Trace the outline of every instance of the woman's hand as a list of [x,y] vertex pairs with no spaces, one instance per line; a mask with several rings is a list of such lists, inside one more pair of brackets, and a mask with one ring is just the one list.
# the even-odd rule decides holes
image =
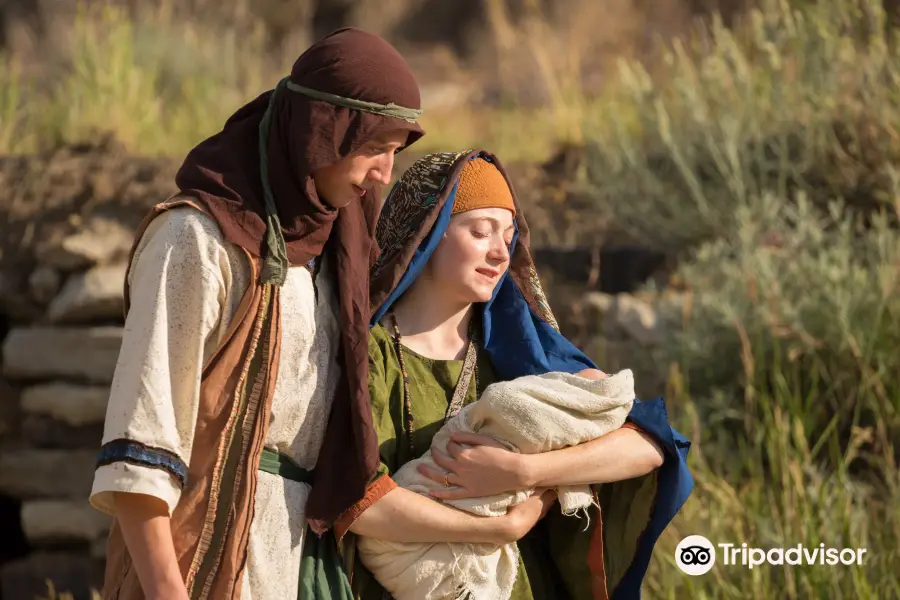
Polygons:
[[430,452],[438,468],[419,465],[418,472],[443,486],[429,493],[432,498],[442,500],[454,500],[485,497],[538,487],[554,487],[617,482],[648,474],[663,464],[665,456],[659,443],[647,433],[627,424],[621,428],[594,440],[570,447],[542,453],[525,455],[509,451],[489,437],[467,433],[453,433],[445,453],[433,447]]
[[421,465],[417,468],[421,474],[442,485],[450,482],[450,487],[443,487],[430,493],[433,498],[445,500],[485,497],[529,488],[528,479],[528,456],[509,451],[490,437],[474,434],[457,432],[453,434],[447,446],[447,454],[433,447],[431,453],[438,468]]
[[557,499],[557,492],[552,489],[538,489],[524,502],[509,508],[505,516],[495,518],[499,523],[497,530],[498,538],[496,543],[505,544],[516,542],[526,535],[540,519],[544,517]]

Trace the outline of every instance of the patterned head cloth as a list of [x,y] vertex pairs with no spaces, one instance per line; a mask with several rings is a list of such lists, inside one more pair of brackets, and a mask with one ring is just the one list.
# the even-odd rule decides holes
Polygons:
[[[483,326],[483,343],[499,374],[506,379],[553,370],[576,371],[593,366],[591,360],[561,335],[537,275],[529,249],[529,230],[513,188],[499,160],[485,150],[432,154],[419,159],[399,180],[387,198],[376,229],[376,237],[381,253],[372,270],[370,293],[372,308],[372,325],[378,322],[391,306],[414,282],[439,243],[458,202],[462,201],[467,210],[488,205],[509,207],[516,215],[509,270],[498,285],[491,300],[484,305]],[[499,352],[500,348],[530,348],[528,353]],[[489,188],[482,190],[471,184],[486,181]],[[462,174],[481,174],[473,179]],[[465,195],[459,195],[465,184]]]

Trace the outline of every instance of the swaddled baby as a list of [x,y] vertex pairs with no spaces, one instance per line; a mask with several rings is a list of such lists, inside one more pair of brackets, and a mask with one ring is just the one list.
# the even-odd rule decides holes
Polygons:
[[[431,446],[445,451],[453,432],[477,433],[493,438],[512,451],[528,454],[552,451],[595,439],[622,427],[634,403],[634,385],[632,371],[624,370],[607,378],[595,379],[562,373],[529,376],[490,385],[479,400],[465,407],[434,436]],[[486,600],[504,600],[510,597],[517,571],[518,551],[516,544],[422,543],[399,543],[360,536],[358,543],[359,557],[380,583],[397,600],[438,600],[470,597]],[[476,515],[501,516],[509,507],[525,501],[533,490],[520,490],[513,493],[481,498],[446,501],[449,505]],[[392,476],[399,486],[424,495],[441,485],[418,473],[419,464],[435,466],[430,451],[406,464]],[[588,508],[594,501],[589,485],[559,488],[559,500],[564,514],[573,514]]]

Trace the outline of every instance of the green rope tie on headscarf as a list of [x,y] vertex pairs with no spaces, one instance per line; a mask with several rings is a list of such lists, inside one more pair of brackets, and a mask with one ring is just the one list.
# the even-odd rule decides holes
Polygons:
[[324,101],[335,105],[373,114],[396,118],[413,123],[421,116],[422,110],[402,107],[393,103],[381,104],[343,97],[298,85],[290,81],[286,76],[276,85],[269,99],[269,103],[259,126],[259,148],[261,175],[266,216],[266,239],[267,255],[264,262],[262,277],[264,283],[273,283],[280,286],[285,282],[289,265],[286,246],[273,194],[268,177],[268,142],[276,98],[285,87],[314,99]]
[[305,95],[311,98],[335,105],[368,113],[400,119],[414,124],[422,113],[422,109],[414,109],[400,106],[393,103],[382,104],[344,97],[301,86],[290,81],[286,81],[288,89]]
[[264,283],[273,283],[280,286],[285,282],[289,266],[286,245],[275,202],[268,177],[268,157],[267,152],[269,135],[276,97],[284,86],[286,80],[282,80],[275,88],[270,96],[269,103],[259,127],[259,146],[261,178],[264,195],[264,204],[266,215],[266,239],[267,255],[264,262],[262,277]]

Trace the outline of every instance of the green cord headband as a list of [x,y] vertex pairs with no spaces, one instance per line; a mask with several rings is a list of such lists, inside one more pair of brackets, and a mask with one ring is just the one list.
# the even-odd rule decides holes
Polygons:
[[300,86],[292,82],[287,77],[278,82],[269,99],[269,103],[259,126],[259,146],[261,177],[264,196],[264,204],[266,215],[266,239],[267,255],[264,262],[262,277],[264,283],[272,283],[279,286],[284,284],[289,266],[286,246],[273,194],[268,177],[268,142],[274,106],[276,98],[285,87],[314,99],[323,101],[336,105],[373,114],[396,118],[413,123],[423,112],[419,109],[412,109],[399,106],[392,103],[385,105],[347,98]]
[[399,106],[393,103],[387,104],[381,104],[343,97],[301,86],[288,80],[286,86],[291,90],[305,95],[311,98],[347,108],[378,115],[397,118],[414,124],[424,111],[420,109],[413,109]]

